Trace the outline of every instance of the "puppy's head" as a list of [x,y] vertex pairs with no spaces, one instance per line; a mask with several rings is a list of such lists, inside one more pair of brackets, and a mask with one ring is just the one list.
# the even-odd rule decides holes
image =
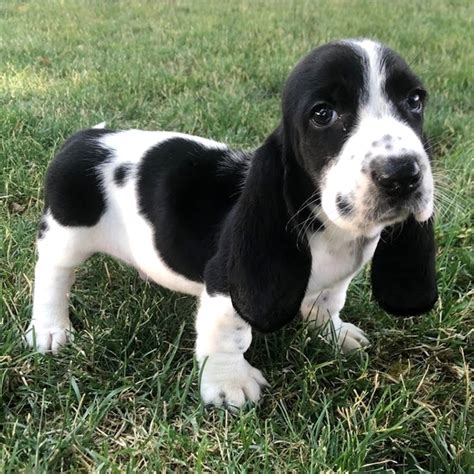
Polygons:
[[283,97],[283,121],[287,138],[298,162],[319,192],[323,218],[356,235],[375,235],[387,226],[404,220],[412,214],[417,221],[425,221],[431,217],[433,210],[433,182],[429,158],[424,146],[423,131],[423,111],[427,94],[421,82],[404,61],[396,53],[380,44],[367,40],[348,40],[322,46],[314,50],[297,65],[287,81]]

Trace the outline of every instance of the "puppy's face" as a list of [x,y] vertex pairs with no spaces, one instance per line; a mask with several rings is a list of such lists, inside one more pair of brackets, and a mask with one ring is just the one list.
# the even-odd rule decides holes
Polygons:
[[385,226],[404,220],[411,214],[419,221],[428,220],[433,211],[433,182],[430,163],[423,142],[423,111],[426,93],[420,81],[401,58],[392,51],[370,40],[352,41],[328,44],[313,51],[297,65],[286,84],[283,101],[284,121],[296,158],[319,192],[323,217],[356,235],[375,235]]

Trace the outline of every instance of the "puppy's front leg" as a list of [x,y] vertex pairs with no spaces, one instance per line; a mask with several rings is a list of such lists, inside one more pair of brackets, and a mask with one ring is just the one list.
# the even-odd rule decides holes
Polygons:
[[254,402],[259,400],[262,388],[268,384],[260,371],[249,364],[244,358],[244,354],[249,347],[252,339],[251,327],[236,313],[229,296],[221,295],[209,295],[205,289],[200,300],[200,305],[197,313],[196,326],[197,335],[196,344],[196,355],[199,365],[202,370],[200,392],[204,403],[213,405],[239,408],[248,400]]
[[345,322],[338,316],[343,307],[345,302],[347,289],[351,280],[349,279],[342,282],[330,289],[323,290],[315,297],[306,297],[303,301],[301,308],[301,313],[304,319],[316,327],[323,329],[323,333],[329,336],[335,336],[336,340],[342,351],[346,353],[367,346],[369,342],[364,332],[359,328],[351,323]]

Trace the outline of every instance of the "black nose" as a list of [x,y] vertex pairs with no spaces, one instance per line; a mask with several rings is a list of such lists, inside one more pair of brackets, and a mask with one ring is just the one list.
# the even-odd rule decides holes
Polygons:
[[374,159],[371,163],[371,171],[374,182],[387,194],[391,196],[398,197],[407,196],[417,189],[421,182],[422,175],[419,164],[414,156],[403,156],[399,157],[393,157],[383,160]]

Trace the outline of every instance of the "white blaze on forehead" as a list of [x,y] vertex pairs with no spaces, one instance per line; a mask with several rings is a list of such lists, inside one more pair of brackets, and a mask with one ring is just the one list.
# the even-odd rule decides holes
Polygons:
[[362,57],[364,60],[364,78],[365,92],[361,97],[363,103],[360,104],[359,117],[361,119],[368,117],[376,117],[378,118],[392,115],[392,107],[390,102],[384,91],[386,76],[383,64],[383,53],[384,47],[379,43],[367,39],[352,41],[351,44]]

